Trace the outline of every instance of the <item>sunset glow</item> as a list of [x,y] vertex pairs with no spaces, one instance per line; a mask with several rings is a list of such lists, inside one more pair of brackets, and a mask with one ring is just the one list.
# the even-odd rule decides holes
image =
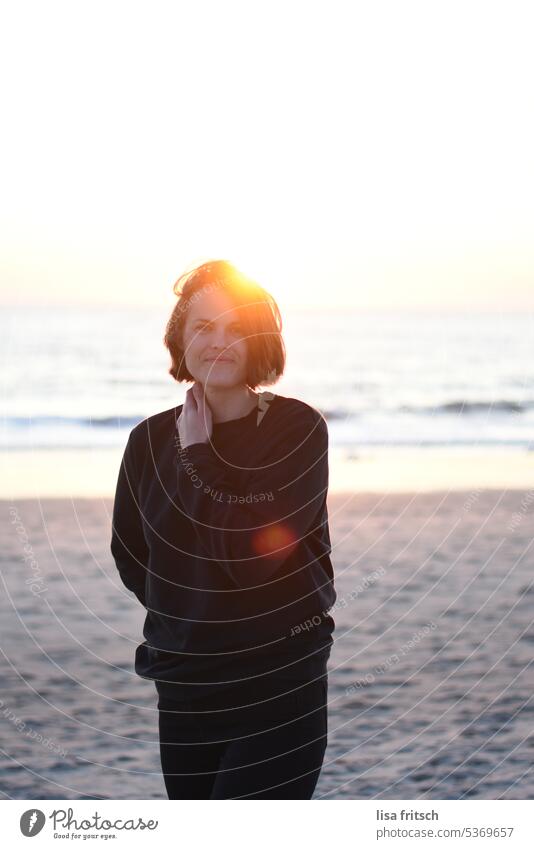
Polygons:
[[186,265],[219,256],[241,265],[279,298],[282,308],[295,304],[390,308],[414,307],[532,309],[534,193],[531,29],[521,21],[521,7],[514,4],[396,2],[262,7],[242,2],[141,6],[55,2],[12,5],[4,10],[1,60],[4,77],[11,79],[3,99],[2,249],[2,298],[5,303],[172,303],[172,284]]

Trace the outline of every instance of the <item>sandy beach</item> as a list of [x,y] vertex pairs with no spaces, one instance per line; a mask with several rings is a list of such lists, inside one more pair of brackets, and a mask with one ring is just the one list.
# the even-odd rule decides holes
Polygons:
[[[451,491],[447,487],[431,492],[331,493],[328,502],[338,600],[332,612],[337,625],[329,669],[329,745],[314,799],[396,798],[419,799],[476,798],[532,798],[534,787],[532,723],[534,713],[532,596],[534,490],[524,488]],[[5,499],[0,503],[4,543],[1,554],[2,624],[0,731],[2,754],[0,788],[3,798],[111,798],[166,798],[159,760],[155,688],[133,673],[134,648],[142,639],[143,609],[119,581],[109,550],[112,498]]]
[[[510,448],[465,446],[407,447],[362,447],[357,449],[329,446],[329,493],[383,493],[430,492],[438,490],[469,491],[476,489],[528,489],[534,486],[534,451],[522,447]],[[109,448],[105,449],[21,450],[0,451],[0,498],[95,497],[113,497],[123,449]]]

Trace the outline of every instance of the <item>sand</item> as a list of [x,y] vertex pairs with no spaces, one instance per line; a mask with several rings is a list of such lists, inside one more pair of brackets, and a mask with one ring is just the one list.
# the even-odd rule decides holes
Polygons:
[[[383,799],[532,798],[534,789],[533,546],[534,489],[450,491],[330,494],[328,502],[338,600],[332,612],[337,625],[329,669],[329,743],[315,799]],[[26,499],[0,502],[4,541],[1,552],[2,602],[0,744],[3,750],[0,789],[4,799],[167,798],[160,771],[155,688],[133,673],[134,649],[142,639],[143,609],[119,581],[109,550],[111,498]]]
[[[332,445],[329,449],[329,491],[332,495],[343,492],[404,493],[442,490],[467,491],[484,488],[528,489],[534,486],[534,451],[525,448],[470,446],[389,447],[382,446],[353,449]],[[103,449],[23,450],[0,451],[0,499],[63,497],[113,497],[123,449],[107,448]]]

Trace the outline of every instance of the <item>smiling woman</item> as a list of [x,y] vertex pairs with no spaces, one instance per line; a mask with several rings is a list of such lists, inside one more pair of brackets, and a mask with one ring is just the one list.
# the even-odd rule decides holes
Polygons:
[[328,482],[328,435],[326,422],[318,411],[298,399],[253,390],[259,385],[273,383],[283,371],[285,361],[279,310],[268,293],[224,261],[206,264],[187,276],[166,330],[165,341],[173,359],[170,371],[177,381],[193,381],[184,404],[147,418],[131,431],[120,470],[114,506],[111,549],[122,580],[147,609],[143,643],[137,648],[135,670],[140,676],[154,681],[158,694],[161,763],[169,798],[312,798],[327,744],[327,666],[335,623],[328,612],[336,600],[326,501]]
[[178,382],[199,380],[212,388],[221,387],[227,391],[213,394],[212,398],[228,398],[228,390],[241,390],[274,383],[283,372],[285,365],[285,350],[281,334],[282,324],[280,313],[275,301],[264,288],[241,273],[230,262],[219,260],[204,264],[180,277],[173,288],[179,298],[167,325],[164,341],[173,359],[169,372]]

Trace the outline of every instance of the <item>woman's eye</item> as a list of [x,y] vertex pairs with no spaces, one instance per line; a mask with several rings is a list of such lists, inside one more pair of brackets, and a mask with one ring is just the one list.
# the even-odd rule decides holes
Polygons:
[[[198,332],[201,332],[208,331],[212,328],[208,325],[204,325],[200,327],[199,326]],[[243,329],[239,326],[235,326],[235,324],[232,328],[232,329],[234,333],[241,334]]]

